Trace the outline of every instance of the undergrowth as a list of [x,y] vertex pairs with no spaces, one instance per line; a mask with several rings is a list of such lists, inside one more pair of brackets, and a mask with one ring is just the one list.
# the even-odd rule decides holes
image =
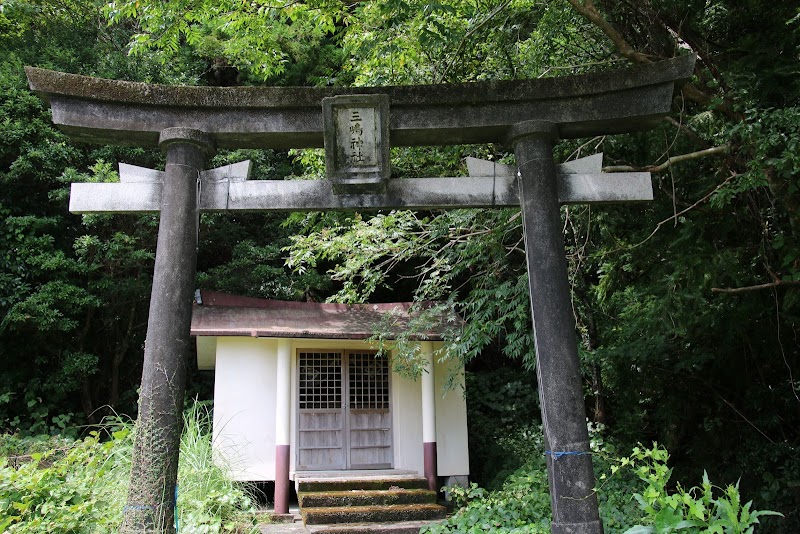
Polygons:
[[[102,431],[92,431],[83,440],[71,441],[46,437],[28,438],[6,435],[0,438],[0,532],[17,533],[115,533],[121,524],[129,481],[131,452],[135,427],[131,422],[117,419],[109,420]],[[247,488],[231,480],[224,469],[212,462],[210,412],[205,404],[196,402],[185,412],[185,425],[182,437],[178,482],[177,523],[178,531],[195,533],[244,532],[250,526],[254,504]]]
[[[619,457],[594,428],[592,434],[592,448],[599,485],[596,491],[606,534],[667,534],[677,532],[688,534],[753,534],[764,516],[782,516],[778,513],[766,510],[754,510],[752,501],[744,502],[737,483],[721,487],[713,485],[704,472],[700,485],[687,488],[671,481],[672,471],[668,466],[669,453],[655,442],[650,448],[641,446],[634,448],[630,455]],[[422,530],[428,534],[461,533],[545,534],[550,532],[550,498],[544,456],[529,457],[528,462],[509,476],[499,490],[489,492],[473,483],[469,488],[450,488],[449,492],[457,511],[444,522]],[[524,440],[530,445],[540,445],[540,439],[532,438],[529,431]]]
[[[48,437],[36,439],[0,435],[0,532],[17,533],[114,533],[121,523],[126,498],[135,425],[115,418],[101,431],[93,431],[82,440],[72,441]],[[657,444],[637,447],[627,456],[619,456],[611,445],[604,442],[598,429],[591,428],[592,448],[597,472],[600,513],[607,533],[646,534],[753,534],[763,517],[779,513],[756,509],[740,495],[738,483],[715,487],[704,472],[700,485],[687,488],[672,481],[667,450]],[[186,411],[179,468],[177,514],[178,533],[256,532],[253,523],[255,508],[247,488],[230,480],[225,470],[212,461],[211,417],[206,404],[196,402]],[[508,476],[499,491],[488,491],[475,485],[448,490],[458,511],[443,523],[426,528],[427,534],[462,533],[544,534],[550,531],[550,501],[544,456],[527,454],[528,462]],[[504,446],[542,451],[541,431],[530,427]]]

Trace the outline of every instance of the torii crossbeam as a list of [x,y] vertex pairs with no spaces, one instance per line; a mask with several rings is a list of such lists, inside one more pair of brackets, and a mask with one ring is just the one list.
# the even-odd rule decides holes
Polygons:
[[[369,194],[335,194],[329,180],[248,180],[250,169],[249,161],[201,172],[199,212],[246,211],[284,211],[395,208],[418,209],[436,209],[478,207],[519,207],[520,201],[515,167],[473,158],[466,158],[470,177],[394,179],[386,183],[386,192]],[[74,213],[110,213],[159,212],[165,172],[119,163],[120,183],[72,183],[69,210]],[[602,153],[558,166],[558,197],[561,204],[610,203],[648,201],[653,199],[650,174],[645,172],[601,173]]]
[[[180,425],[196,257],[196,216],[203,210],[264,210],[486,207],[521,206],[529,280],[539,388],[553,515],[551,531],[558,534],[598,534],[604,530],[597,509],[578,356],[559,209],[560,203],[641,201],[653,198],[648,174],[603,175],[597,156],[558,168],[553,160],[552,144],[556,139],[620,133],[651,128],[670,110],[674,90],[692,75],[695,57],[687,56],[631,69],[560,78],[430,86],[338,88],[172,87],[97,79],[27,67],[30,87],[51,104],[54,122],[75,140],[99,143],[162,147],[168,154],[164,173],[122,166],[122,184],[73,184],[71,210],[78,212],[160,212],[160,225],[144,363],[137,438],[123,532],[165,532],[172,529],[173,505],[171,497],[176,478]],[[388,145],[444,145],[509,141],[514,146],[517,167],[511,168],[478,161],[468,162],[471,177],[388,180]],[[248,164],[204,171],[205,158],[216,148],[300,148],[324,146],[331,181],[248,181]],[[276,512],[287,505],[289,450],[281,449],[276,484]],[[435,488],[435,439],[424,444],[426,475]],[[345,119],[358,126],[352,138],[343,140]]]

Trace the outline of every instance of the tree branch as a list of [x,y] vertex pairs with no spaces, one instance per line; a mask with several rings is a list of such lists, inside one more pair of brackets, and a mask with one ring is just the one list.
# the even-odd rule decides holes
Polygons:
[[689,137],[695,140],[699,144],[704,147],[709,148],[709,143],[704,139],[694,130],[690,127],[684,123],[680,122],[675,119],[671,117],[665,117],[664,121],[673,125],[678,129],[682,131]]
[[624,165],[622,166],[610,166],[602,168],[603,172],[646,172],[657,173],[666,170],[675,163],[696,159],[707,156],[724,153],[731,147],[727,144],[690,153],[673,156],[669,158],[664,162],[658,165],[654,165],[643,167],[636,167]]
[[[614,26],[605,19],[595,6],[592,0],[568,0],[575,10],[600,29],[611,41],[622,56],[637,64],[652,63],[655,56],[637,51]],[[711,96],[688,81],[683,85],[682,92],[684,98],[706,107],[713,105]],[[733,110],[730,102],[726,100],[717,106],[718,110],[734,120],[740,120],[742,116]]]
[[443,83],[448,72],[453,67],[466,44],[467,40],[484,26],[499,13],[509,5],[511,0],[506,0],[492,11],[481,21],[467,31],[461,39],[457,47],[450,60],[445,64],[444,68],[439,76],[437,76],[438,80],[437,83]]
[[781,287],[785,287],[800,286],[800,281],[778,279],[773,282],[749,286],[734,288],[711,288],[712,293],[729,294],[738,294],[768,289],[775,289]]
[[735,174],[731,174],[730,176],[708,193],[691,205],[679,212],[674,213],[672,216],[659,222],[649,236],[640,242],[634,245],[630,248],[635,248],[640,246],[649,240],[659,231],[662,226],[670,221],[676,221],[678,217],[690,211],[709,199],[718,191],[739,175]]
[[649,55],[636,51],[627,41],[599,12],[594,5],[593,0],[568,0],[571,5],[583,16],[598,27],[612,42],[623,56],[636,63],[651,63],[652,59]]

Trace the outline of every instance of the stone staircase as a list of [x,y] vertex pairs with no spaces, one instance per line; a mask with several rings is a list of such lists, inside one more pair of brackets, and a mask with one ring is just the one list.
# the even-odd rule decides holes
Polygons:
[[368,533],[397,534],[418,534],[421,526],[445,518],[445,507],[437,504],[437,493],[427,489],[427,481],[417,475],[385,475],[367,477],[301,478],[296,481],[301,516],[307,528],[313,533],[361,534]]

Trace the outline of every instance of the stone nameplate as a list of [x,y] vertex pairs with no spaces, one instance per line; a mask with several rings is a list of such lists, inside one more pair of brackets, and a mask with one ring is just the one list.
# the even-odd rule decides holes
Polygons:
[[347,95],[322,99],[324,131],[324,142],[326,157],[326,178],[332,181],[334,192],[338,194],[349,193],[378,193],[385,190],[385,183],[390,174],[388,117],[389,113],[388,95],[377,94],[373,95]]

